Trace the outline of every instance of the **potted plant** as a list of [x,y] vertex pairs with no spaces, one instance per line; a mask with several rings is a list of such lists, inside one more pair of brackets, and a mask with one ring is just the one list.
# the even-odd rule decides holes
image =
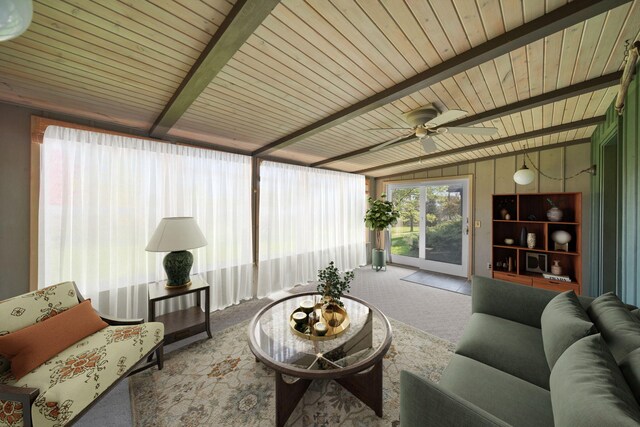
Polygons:
[[350,290],[350,283],[354,277],[354,271],[345,272],[342,276],[332,260],[325,269],[318,271],[318,278],[319,282],[317,286],[317,292],[323,296],[323,307],[322,305],[323,316],[330,326],[335,327],[340,323],[336,321],[335,311],[340,307],[344,306],[341,297]]
[[372,250],[372,266],[378,271],[384,267],[386,268],[386,259],[384,251],[382,247],[382,232],[388,227],[397,223],[400,213],[397,209],[395,209],[392,202],[385,200],[387,195],[383,193],[378,201],[370,197],[368,200],[370,206],[365,215],[365,224],[370,230],[375,230],[376,238],[376,248]]

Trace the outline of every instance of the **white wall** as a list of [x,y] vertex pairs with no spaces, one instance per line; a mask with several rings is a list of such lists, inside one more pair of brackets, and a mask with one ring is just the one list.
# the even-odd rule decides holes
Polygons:
[[[522,165],[523,155],[518,155],[474,162],[458,166],[431,169],[416,173],[409,173],[383,180],[376,179],[376,196],[386,191],[385,183],[390,181],[413,180],[424,178],[448,177],[473,174],[473,217],[470,222],[479,220],[482,227],[473,229],[472,271],[475,275],[490,277],[492,271],[486,267],[491,261],[491,210],[492,194],[552,192],[582,192],[582,241],[583,289],[585,293],[589,288],[588,266],[590,261],[589,250],[590,237],[589,232],[591,199],[590,194],[590,174],[582,174],[574,178],[566,179],[578,172],[591,166],[590,144],[587,143],[568,147],[563,147],[541,151],[530,151],[529,156],[533,162],[545,175],[562,179],[558,180],[549,179],[538,173],[534,182],[526,186],[516,185],[512,178],[513,174]],[[528,167],[533,170],[528,159],[527,160]]]

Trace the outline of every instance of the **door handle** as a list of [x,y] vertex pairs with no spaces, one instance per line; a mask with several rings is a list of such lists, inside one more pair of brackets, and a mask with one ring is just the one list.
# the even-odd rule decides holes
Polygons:
[[465,234],[468,235],[469,235],[469,228],[468,224],[465,228]]

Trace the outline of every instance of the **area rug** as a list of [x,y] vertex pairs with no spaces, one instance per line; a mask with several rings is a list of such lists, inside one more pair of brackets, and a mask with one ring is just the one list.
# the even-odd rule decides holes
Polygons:
[[[273,371],[255,359],[248,346],[248,322],[243,322],[214,335],[212,339],[199,341],[167,354],[163,371],[150,369],[131,377],[129,382],[134,422],[136,426],[273,426],[275,422],[275,383]],[[409,370],[437,382],[453,354],[454,345],[444,340],[397,321],[390,319],[393,332],[392,344],[383,362],[384,376],[383,380],[384,418],[378,418],[373,411],[334,381],[314,381],[290,417],[287,426],[399,426],[400,370]]]
[[471,286],[470,282],[462,278],[453,277],[445,275],[442,275],[423,270],[418,270],[410,275],[399,279],[401,280],[435,288],[467,295],[471,295]]

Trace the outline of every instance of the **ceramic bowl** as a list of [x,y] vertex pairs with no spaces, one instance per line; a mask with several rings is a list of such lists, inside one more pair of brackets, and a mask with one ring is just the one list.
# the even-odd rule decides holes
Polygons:
[[504,242],[506,245],[510,245],[514,244],[514,239],[506,238],[505,240],[504,238]]
[[314,327],[315,333],[319,336],[324,336],[327,332],[328,328],[327,328],[326,324],[322,323],[323,322],[319,322],[314,325]]
[[296,311],[292,316],[293,320],[298,324],[302,324],[306,322],[307,320],[307,314],[301,311]]

